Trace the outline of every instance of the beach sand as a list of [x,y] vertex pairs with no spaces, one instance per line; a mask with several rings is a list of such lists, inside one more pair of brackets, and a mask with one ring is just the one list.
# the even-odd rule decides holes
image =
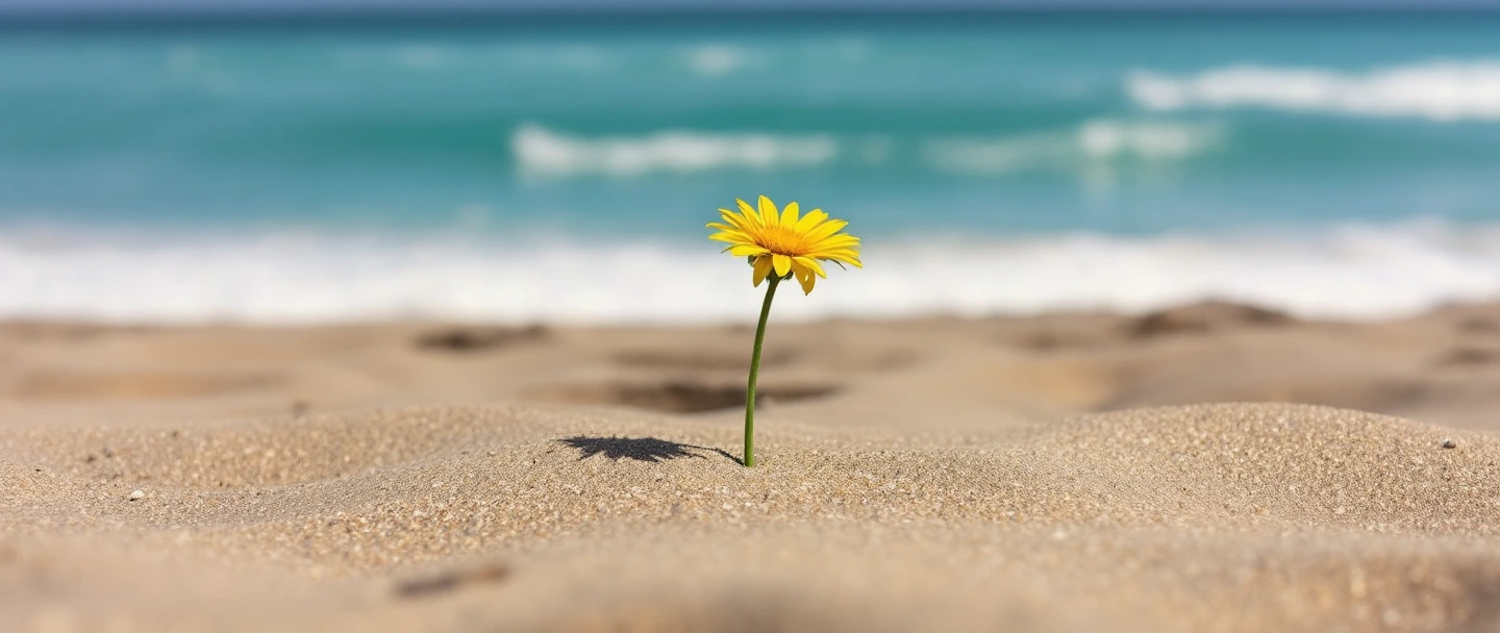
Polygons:
[[1013,318],[774,324],[768,337],[754,470],[739,465],[744,376],[752,332],[745,326],[650,328],[491,327],[408,323],[310,328],[155,328],[56,323],[0,324],[0,624],[5,631],[311,630],[704,631],[1495,630],[1500,617],[1500,305],[1453,306],[1413,319],[1366,324],[1306,322],[1243,306],[1205,303],[1143,316],[1079,314]]

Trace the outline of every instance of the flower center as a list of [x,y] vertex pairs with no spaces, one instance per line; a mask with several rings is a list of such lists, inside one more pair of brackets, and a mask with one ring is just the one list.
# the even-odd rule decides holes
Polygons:
[[765,229],[756,236],[756,242],[773,253],[786,256],[801,256],[806,252],[807,244],[803,235],[785,227],[771,227]]

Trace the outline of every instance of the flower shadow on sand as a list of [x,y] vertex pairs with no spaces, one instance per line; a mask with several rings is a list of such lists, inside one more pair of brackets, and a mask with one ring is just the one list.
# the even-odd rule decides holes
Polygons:
[[736,463],[741,463],[740,459],[721,449],[697,446],[648,437],[641,438],[574,436],[555,440],[580,451],[580,460],[601,454],[612,460],[628,459],[647,462],[659,462],[681,458],[705,459],[706,455],[694,451],[703,451],[716,453]]

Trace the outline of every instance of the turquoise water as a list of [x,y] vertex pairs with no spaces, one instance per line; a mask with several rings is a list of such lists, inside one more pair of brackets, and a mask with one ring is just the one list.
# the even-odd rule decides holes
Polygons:
[[[1500,240],[1487,239],[1500,219],[1500,14],[1429,16],[1173,16],[760,17],[736,21],[671,16],[528,21],[103,25],[0,29],[0,264],[0,313],[134,319],[334,320],[402,316],[600,321],[739,318],[741,272],[700,238],[715,208],[762,192],[830,210],[870,240],[871,269],[828,284],[828,300],[790,309],[793,315],[1021,312],[1076,307],[1131,309],[1211,295],[1252,300],[1307,314],[1375,317],[1500,292]],[[620,296],[625,280],[700,268],[650,300]]]

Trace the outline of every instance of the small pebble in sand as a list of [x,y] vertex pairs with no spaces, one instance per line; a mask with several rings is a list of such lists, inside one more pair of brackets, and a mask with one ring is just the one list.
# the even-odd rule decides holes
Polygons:
[[1447,449],[1452,449],[1457,447],[1456,441],[1450,438],[1445,438],[1441,444],[1442,448]]
[[145,497],[145,493],[141,489],[136,489],[127,496],[130,501],[135,501],[141,499]]

